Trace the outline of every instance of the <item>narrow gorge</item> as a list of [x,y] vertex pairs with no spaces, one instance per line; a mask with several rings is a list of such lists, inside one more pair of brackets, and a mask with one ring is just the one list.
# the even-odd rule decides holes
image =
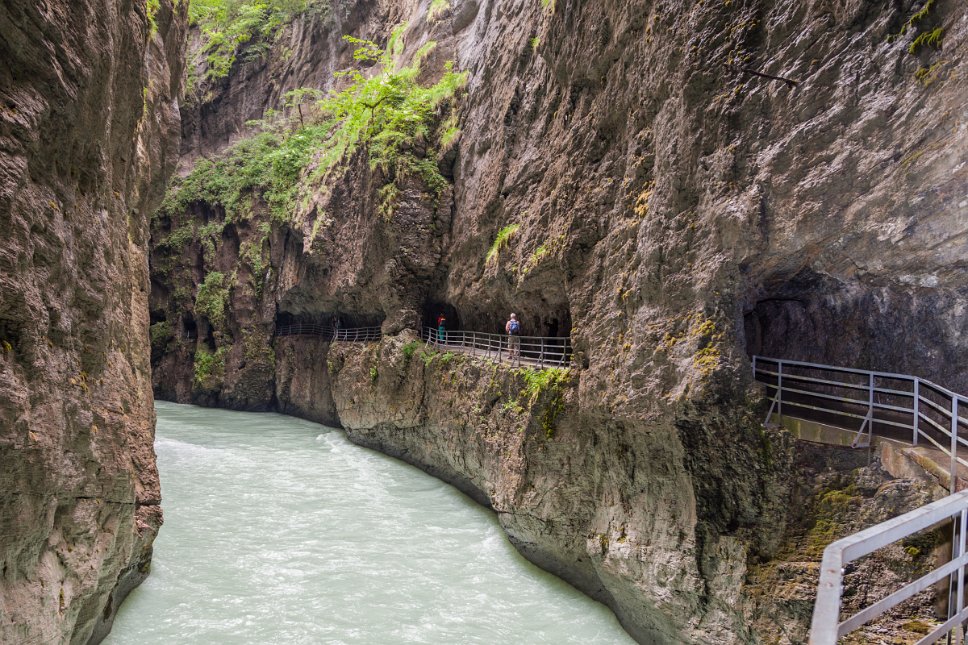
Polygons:
[[[163,506],[153,449],[153,399],[252,412],[273,411],[344,429],[350,440],[416,465],[494,510],[510,541],[526,558],[609,607],[640,643],[807,643],[822,551],[829,542],[944,496],[944,488],[919,471],[884,463],[876,451],[838,448],[799,440],[783,425],[763,424],[771,403],[750,370],[753,355],[916,375],[968,393],[968,11],[956,0],[843,1],[807,0],[166,0],[6,2],[0,3],[0,138],[0,231],[0,476],[3,487],[0,640],[13,643],[100,642],[125,594],[146,576]],[[571,347],[567,366],[508,365],[439,345],[425,330],[443,313],[447,329],[502,335],[513,311],[528,335]],[[946,543],[941,539],[895,547],[849,572],[865,591],[844,601],[850,608],[923,571]],[[916,642],[935,615],[926,592],[855,642]],[[332,342],[332,330],[379,329],[376,342]]]

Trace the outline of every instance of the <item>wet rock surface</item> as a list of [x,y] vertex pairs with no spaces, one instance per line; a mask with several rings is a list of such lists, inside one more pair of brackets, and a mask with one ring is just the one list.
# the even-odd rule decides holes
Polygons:
[[117,605],[149,571],[152,543],[163,518],[153,445],[154,426],[147,333],[148,277],[148,213],[158,206],[166,180],[177,160],[178,106],[186,19],[185,7],[161,0],[152,27],[143,4],[85,0],[0,3],[0,186],[0,474],[0,641],[7,643],[79,643],[99,641],[109,629]]

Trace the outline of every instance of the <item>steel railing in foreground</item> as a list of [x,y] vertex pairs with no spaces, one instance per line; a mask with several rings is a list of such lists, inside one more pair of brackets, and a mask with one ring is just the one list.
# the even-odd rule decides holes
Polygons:
[[438,329],[428,327],[423,330],[422,339],[430,345],[443,349],[456,349],[497,361],[531,365],[542,368],[555,367],[567,367],[571,365],[572,350],[569,337],[546,337],[512,336],[460,330],[447,330],[441,339]]
[[[947,578],[949,582],[949,619],[918,641],[918,645],[932,643],[956,630],[954,642],[961,642],[961,627],[968,617],[968,611],[965,607],[965,567],[968,563],[968,556],[965,552],[968,523],[968,491],[961,491],[915,510],[834,542],[827,546],[823,554],[817,598],[812,619],[809,643],[813,645],[834,645],[838,639],[880,616],[894,607]],[[916,533],[933,527],[949,520],[954,520],[956,530],[951,560],[898,590],[841,621],[840,617],[845,567],[853,561]]]
[[909,375],[856,369],[754,356],[752,360],[754,379],[767,385],[771,404],[764,424],[768,423],[774,414],[810,419],[850,428],[857,427],[853,446],[863,445],[862,440],[870,441],[875,423],[886,431],[901,432],[901,437],[916,445],[923,439],[944,453],[950,459],[951,493],[955,492],[959,464],[968,468],[968,461],[958,456],[958,446],[968,447],[963,430],[968,427],[968,419],[959,416],[961,410],[968,410],[968,398],[922,378]]
[[335,328],[329,325],[310,323],[294,323],[277,327],[275,336],[286,336],[307,335],[316,336],[329,341],[364,342],[379,341],[382,337],[381,327]]

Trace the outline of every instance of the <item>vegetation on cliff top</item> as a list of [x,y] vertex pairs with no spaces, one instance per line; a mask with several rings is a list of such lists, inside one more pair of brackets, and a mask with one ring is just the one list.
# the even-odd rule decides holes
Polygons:
[[[439,171],[431,142],[455,138],[453,121],[442,117],[453,110],[453,98],[466,83],[467,73],[456,72],[448,61],[440,79],[434,84],[420,84],[421,63],[435,45],[431,41],[416,52],[408,66],[396,63],[403,53],[403,25],[394,30],[385,50],[371,41],[345,37],[357,46],[354,58],[365,66],[376,64],[380,71],[370,77],[358,68],[337,73],[338,78],[350,81],[342,90],[326,93],[305,87],[287,94],[287,109],[282,114],[270,111],[258,125],[263,131],[236,144],[217,160],[201,160],[187,177],[175,180],[161,209],[162,214],[175,215],[185,212],[192,203],[201,202],[222,206],[229,220],[251,213],[253,193],[262,195],[274,218],[287,222],[297,205],[299,197],[351,158],[360,147],[366,148],[371,169],[379,168],[388,179],[388,187],[404,176],[418,176],[435,195],[447,185]],[[384,191],[384,198],[392,201],[396,191]]]
[[311,11],[322,12],[328,9],[330,0],[190,0],[189,17],[192,25],[197,27],[202,34],[203,42],[200,53],[205,56],[207,67],[206,76],[212,80],[226,77],[243,49],[246,57],[259,57],[268,50],[269,42],[280,27],[292,21],[295,16]]

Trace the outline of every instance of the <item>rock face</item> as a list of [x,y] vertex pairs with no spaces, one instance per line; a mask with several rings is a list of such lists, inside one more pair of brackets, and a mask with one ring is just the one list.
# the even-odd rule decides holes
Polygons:
[[[430,136],[410,144],[435,163],[448,185],[434,197],[418,178],[390,180],[359,153],[332,176],[301,175],[308,196],[282,218],[272,216],[266,195],[250,188],[245,216],[227,217],[227,204],[202,191],[180,211],[166,210],[153,224],[151,317],[156,330],[154,384],[160,397],[247,409],[275,408],[343,425],[354,439],[416,462],[494,507],[522,553],[613,606],[631,633],[644,642],[800,642],[806,618],[760,597],[751,570],[779,558],[801,521],[786,508],[804,482],[816,479],[785,435],[762,432],[747,357],[757,354],[914,373],[968,392],[966,285],[965,44],[968,17],[950,2],[844,3],[742,0],[719,3],[455,0],[431,17],[427,1],[337,3],[331,13],[291,24],[265,58],[238,65],[185,119],[184,171],[247,133],[244,123],[296,87],[329,88],[331,71],[351,65],[352,46],[337,40],[342,32],[384,42],[395,24],[406,21],[404,59],[432,38],[437,44],[422,76],[433,77],[448,59],[470,76],[457,110],[459,133],[452,146],[435,146]],[[497,331],[511,310],[522,316],[526,334],[572,336],[577,364],[560,394],[521,395],[534,375],[470,365],[429,369],[407,329],[429,320],[444,310],[452,328]],[[336,317],[345,325],[382,324],[387,340],[365,351],[275,335],[290,323],[329,325]],[[391,182],[398,198],[391,214],[382,209],[380,194]],[[770,632],[770,617],[784,615],[788,628],[782,637]],[[922,499],[916,490],[896,507]]]
[[786,472],[791,450],[780,435],[773,444],[739,413],[726,418],[700,409],[648,423],[585,414],[575,386],[566,381],[528,388],[529,373],[465,357],[421,349],[408,358],[402,340],[386,340],[375,354],[344,344],[329,351],[336,377],[333,388],[339,417],[352,440],[406,460],[451,483],[495,510],[513,543],[526,557],[613,608],[630,634],[642,643],[747,642],[755,638],[741,611],[747,560],[771,553],[783,515],[778,506],[787,494]]
[[160,492],[153,447],[154,426],[147,333],[148,275],[147,267],[148,213],[157,207],[168,175],[177,159],[178,108],[187,4],[161,0],[150,17],[143,2],[119,3],[101,0],[0,3],[0,221],[0,488],[0,641],[7,643],[97,643],[108,631],[118,603],[149,571],[152,542],[161,523]]
[[[929,478],[892,478],[866,452],[794,443],[780,431],[759,434],[754,422],[740,417],[719,419],[706,412],[702,427],[728,426],[732,432],[703,435],[697,417],[671,419],[666,429],[658,423],[637,425],[586,416],[576,402],[576,387],[566,380],[535,388],[528,383],[533,374],[458,354],[441,353],[395,338],[364,350],[343,343],[329,349],[333,391],[340,420],[353,441],[403,459],[452,484],[495,511],[513,543],[526,557],[611,607],[630,634],[642,643],[806,643],[822,551],[829,542],[923,505],[944,494]],[[851,570],[846,586],[866,592],[847,597],[845,609],[859,612],[866,597],[881,598],[930,570],[951,550],[943,530],[893,546]],[[871,642],[887,632],[908,642],[919,639],[912,626],[933,621],[932,593],[926,591],[856,641]]]

